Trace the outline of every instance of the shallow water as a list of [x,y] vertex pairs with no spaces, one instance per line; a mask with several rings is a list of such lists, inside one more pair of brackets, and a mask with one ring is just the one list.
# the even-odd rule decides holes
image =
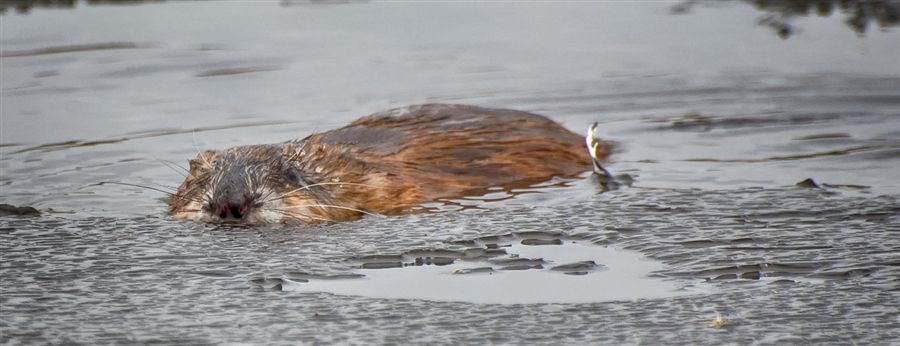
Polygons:
[[[36,8],[27,14],[5,13],[0,34],[0,204],[36,207],[40,216],[0,216],[2,285],[0,335],[4,344],[58,343],[285,344],[305,343],[590,344],[888,344],[900,338],[900,184],[900,38],[895,28],[871,28],[862,36],[845,24],[846,14],[792,17],[792,35],[785,40],[757,21],[771,14],[741,3],[679,7],[672,3],[342,3],[164,3],[119,6],[82,4],[70,10]],[[601,136],[623,144],[610,169],[635,178],[632,186],[602,193],[589,179],[547,182],[541,186],[425,205],[438,213],[362,220],[307,229],[219,227],[166,219],[161,192],[113,184],[122,182],[169,189],[182,181],[176,169],[200,150],[283,141],[334,128],[374,111],[423,102],[446,102],[521,109],[544,114],[581,133],[597,120]],[[723,327],[709,326],[720,313],[726,322]]]

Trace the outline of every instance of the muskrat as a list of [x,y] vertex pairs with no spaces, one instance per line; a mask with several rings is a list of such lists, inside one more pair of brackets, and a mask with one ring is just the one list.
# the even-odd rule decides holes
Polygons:
[[365,116],[341,128],[278,144],[241,146],[219,151],[203,151],[189,163],[189,172],[178,190],[166,200],[171,217],[208,222],[237,222],[258,225],[290,222],[305,225],[329,221],[355,220],[366,214],[394,215],[413,212],[420,203],[441,199],[483,193],[490,187],[526,186],[555,177],[574,178],[596,167],[611,154],[612,142],[593,140],[593,126],[589,132],[588,151],[583,138],[541,115],[520,111],[460,105],[426,104],[393,109]]

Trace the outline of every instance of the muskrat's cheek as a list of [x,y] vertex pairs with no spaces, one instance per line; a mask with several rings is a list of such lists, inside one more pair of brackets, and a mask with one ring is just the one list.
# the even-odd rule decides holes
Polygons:
[[171,217],[175,219],[184,220],[194,220],[199,217],[198,213],[177,212],[171,214]]
[[269,211],[259,211],[248,216],[247,220],[246,220],[248,224],[255,225],[280,224],[285,221],[283,214],[278,213]]
[[188,220],[195,220],[199,221],[203,213],[199,201],[191,201],[181,205],[177,205],[170,211],[169,215],[175,219]]

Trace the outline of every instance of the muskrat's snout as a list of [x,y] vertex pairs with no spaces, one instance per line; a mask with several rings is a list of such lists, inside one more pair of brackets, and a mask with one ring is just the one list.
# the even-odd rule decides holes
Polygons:
[[260,198],[263,193],[264,182],[260,180],[259,171],[265,171],[260,163],[250,162],[244,162],[230,158],[226,158],[230,161],[220,165],[214,173],[210,183],[211,195],[207,203],[206,210],[211,216],[217,217],[223,221],[243,221],[256,208],[260,207]]
[[211,198],[207,201],[206,212],[213,217],[217,217],[222,221],[244,221],[248,216],[251,213],[261,206],[260,195],[258,191],[251,190],[253,184],[246,184],[254,177],[248,177],[245,179],[228,179],[228,175],[237,175],[238,173],[225,171],[227,172],[221,173],[226,175],[226,179],[220,179],[215,186],[211,187]]
[[288,216],[295,218],[303,218],[305,209],[301,207],[284,205],[290,193],[295,204],[303,204],[304,185],[298,173],[285,159],[286,154],[293,155],[293,151],[287,151],[283,146],[264,145],[237,147],[222,151],[206,151],[190,162],[191,168],[185,181],[179,189],[178,194],[168,200],[171,215],[178,218],[209,222],[236,222],[250,224],[269,224],[278,222]]
[[216,214],[218,215],[220,219],[227,220],[229,219],[240,220],[248,213],[249,207],[247,203],[234,204],[226,202],[227,203],[221,203],[218,205]]

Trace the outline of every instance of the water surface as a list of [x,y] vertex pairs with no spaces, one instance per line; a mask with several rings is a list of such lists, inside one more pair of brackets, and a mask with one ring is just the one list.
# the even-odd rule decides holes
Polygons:
[[[888,344],[900,338],[900,218],[900,63],[900,37],[890,21],[871,19],[862,31],[854,11],[833,3],[830,12],[758,8],[744,3],[472,3],[164,2],[120,5],[76,3],[73,9],[32,8],[26,15],[8,9],[0,22],[0,204],[35,208],[40,215],[0,215],[2,285],[0,331],[4,344],[91,344],[118,343],[221,344],[445,343],[450,344]],[[462,103],[544,113],[580,134],[597,121],[600,136],[623,144],[610,169],[635,178],[632,186],[603,192],[587,178],[428,204],[436,213],[362,220],[307,229],[221,227],[167,219],[160,191],[112,184],[117,181],[171,190],[183,179],[176,168],[201,150],[284,141],[335,128],[374,111],[424,102]],[[710,326],[722,314],[724,326]]]

